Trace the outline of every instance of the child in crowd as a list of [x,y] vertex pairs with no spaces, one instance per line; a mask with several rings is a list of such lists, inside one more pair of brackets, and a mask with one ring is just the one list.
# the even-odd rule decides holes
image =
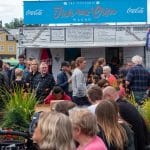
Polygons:
[[19,68],[16,68],[15,71],[15,79],[12,83],[12,85],[11,85],[13,90],[18,89],[25,88],[25,84],[23,78],[22,79],[23,75],[23,70]]
[[92,83],[88,85],[87,89],[88,88],[89,88],[94,85],[97,85],[99,81],[99,79],[100,79],[98,75],[93,75],[92,78]]

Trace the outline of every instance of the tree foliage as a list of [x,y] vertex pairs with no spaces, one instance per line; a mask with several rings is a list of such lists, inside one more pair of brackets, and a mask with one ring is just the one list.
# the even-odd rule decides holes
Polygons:
[[24,25],[23,22],[24,22],[22,18],[18,19],[19,18],[15,18],[9,23],[5,23],[5,28],[13,29],[17,29],[16,28],[24,26],[29,27],[38,27],[42,25],[40,24],[32,24]]
[[18,19],[19,18],[15,18],[9,23],[5,23],[5,28],[9,28],[13,29],[23,26],[23,19],[22,18]]

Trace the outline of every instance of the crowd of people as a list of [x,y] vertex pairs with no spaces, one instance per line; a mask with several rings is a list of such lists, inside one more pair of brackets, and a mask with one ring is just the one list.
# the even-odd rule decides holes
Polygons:
[[104,150],[145,150],[145,148],[148,143],[148,134],[146,125],[143,118],[135,107],[130,103],[126,99],[129,92],[133,94],[138,105],[142,105],[145,98],[149,96],[150,78],[150,74],[144,67],[142,57],[138,56],[134,56],[125,66],[119,69],[117,65],[115,64],[108,65],[103,57],[94,61],[90,69],[89,68],[87,78],[83,72],[86,66],[86,59],[83,57],[78,57],[74,62],[70,63],[66,61],[62,62],[60,70],[57,75],[57,79],[55,80],[52,73],[49,73],[49,69],[48,64],[44,61],[40,63],[35,59],[25,61],[24,56],[20,54],[19,59],[19,64],[11,70],[9,67],[0,60],[0,86],[11,89],[10,93],[17,88],[23,88],[25,92],[33,92],[36,94],[37,100],[40,103],[50,104],[52,100],[66,100],[56,104],[52,112],[41,112],[37,124],[33,133],[33,139],[38,145],[41,150]]
[[[48,112],[41,112],[37,120],[35,129],[34,129],[32,138],[38,145],[40,150],[95,150],[146,150],[146,146],[148,145],[148,134],[146,125],[143,118],[135,107],[127,101],[119,98],[118,91],[117,93],[116,89],[110,86],[104,88],[104,92],[102,92],[102,89],[96,85],[94,85],[89,89],[87,94],[88,98],[92,105],[91,106],[77,107],[79,106],[71,101],[62,101],[56,104],[52,111]],[[112,95],[114,91],[115,96]],[[110,96],[108,91],[111,92]]]
[[[86,66],[86,61],[84,57],[78,57],[74,62],[70,63],[66,61],[62,62],[61,65],[60,72],[57,73],[57,79],[55,80],[52,73],[51,74],[52,70],[49,70],[49,65],[44,61],[39,64],[38,60],[33,58],[30,60],[25,60],[24,55],[18,56],[19,64],[12,69],[11,70],[9,64],[5,63],[3,64],[2,60],[0,60],[0,79],[1,87],[4,86],[12,91],[18,87],[24,88],[26,92],[30,91],[35,93],[39,102],[43,103],[49,101],[46,99],[54,98],[55,96],[50,97],[51,94],[56,96],[56,93],[60,93],[65,94],[66,99],[72,99],[76,104],[81,105],[90,105],[89,101],[87,100],[86,91],[89,88],[94,85],[97,85],[103,88],[110,85],[119,90],[120,97],[126,97],[129,92],[133,94],[136,101],[139,105],[143,102],[144,98],[149,96],[149,89],[150,81],[149,72],[144,68],[143,63],[142,57],[138,56],[134,56],[131,60],[132,61],[127,63],[124,67],[119,68],[117,64],[106,64],[105,58],[100,58],[94,61],[88,72],[87,77],[85,76],[83,72]],[[52,92],[54,87],[56,92]],[[62,89],[56,89],[60,87]]]

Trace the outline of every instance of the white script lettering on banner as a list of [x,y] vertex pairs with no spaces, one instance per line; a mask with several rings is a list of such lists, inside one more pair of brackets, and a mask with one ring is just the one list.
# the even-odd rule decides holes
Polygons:
[[144,13],[144,8],[140,7],[136,7],[138,8],[129,8],[127,11],[127,13],[136,14],[140,14]]
[[26,11],[26,17],[27,15],[36,16],[41,16],[43,14],[43,10],[39,9],[37,9],[33,11],[29,10]]

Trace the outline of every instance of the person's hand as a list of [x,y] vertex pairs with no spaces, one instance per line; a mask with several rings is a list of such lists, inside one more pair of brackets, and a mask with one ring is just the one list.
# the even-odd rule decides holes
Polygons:
[[72,82],[71,77],[69,80],[68,78],[68,83],[71,83]]

